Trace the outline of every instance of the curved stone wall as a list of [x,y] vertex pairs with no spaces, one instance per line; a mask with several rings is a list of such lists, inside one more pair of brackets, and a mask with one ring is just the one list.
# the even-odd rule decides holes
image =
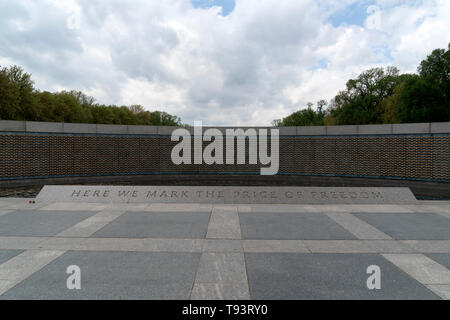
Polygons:
[[[0,180],[65,177],[128,175],[163,175],[172,174],[259,175],[261,165],[174,165],[170,158],[172,147],[178,143],[169,139],[174,127],[161,127],[51,123],[10,121],[0,121]],[[280,167],[278,175],[352,177],[415,180],[438,182],[450,182],[450,123],[321,127],[302,127],[280,128]]]

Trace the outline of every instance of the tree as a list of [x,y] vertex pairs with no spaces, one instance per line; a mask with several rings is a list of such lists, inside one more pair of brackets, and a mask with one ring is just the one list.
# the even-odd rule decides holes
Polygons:
[[36,120],[38,112],[33,81],[31,79],[31,75],[24,72],[22,68],[14,65],[9,68],[4,68],[0,70],[0,115],[1,119],[32,120]]
[[155,111],[150,113],[150,121],[153,125],[168,126],[179,126],[181,121],[179,117],[175,116],[173,116],[165,112]]
[[410,76],[403,84],[396,89],[394,94],[391,99],[389,110],[393,108],[395,102],[396,121],[402,123],[427,122],[450,121],[450,43],[447,51],[443,49],[436,49],[424,60],[423,60],[418,68],[419,75]]
[[437,49],[432,52],[425,60],[421,62],[420,66],[418,67],[418,71],[421,77],[432,83],[442,89],[444,95],[447,100],[450,98],[450,42],[447,51],[443,49]]
[[435,122],[450,120],[450,109],[448,103],[445,98],[445,94],[441,87],[434,85],[434,83],[424,78],[416,77],[408,80],[399,88],[393,98],[396,104],[397,122],[402,123]]
[[331,116],[335,118],[340,125],[353,125],[362,124],[381,123],[382,119],[377,109],[381,102],[393,94],[395,88],[401,81],[398,68],[392,67],[388,67],[386,70],[382,68],[375,68],[367,70],[358,76],[358,78],[349,80],[346,85],[346,90],[339,92],[337,96],[333,99],[330,111]]
[[145,108],[141,105],[132,105],[128,107],[132,113],[137,115],[138,114],[145,112]]
[[320,100],[317,104],[317,111],[313,109],[313,103],[308,103],[306,109],[300,110],[296,112],[281,120],[274,120],[273,125],[277,127],[290,126],[317,126],[324,125],[325,112],[323,109],[327,104],[325,100]]
[[399,74],[399,70],[395,67],[381,68],[374,68],[361,73],[356,79],[352,79],[347,82],[345,90],[339,92],[332,100],[327,110],[323,110],[326,101],[319,101],[317,111],[319,116],[315,118],[311,105],[305,110],[298,111],[283,119],[273,121],[274,126],[293,125],[314,125],[318,119],[326,125],[396,123],[450,121],[450,43],[447,50],[437,48],[424,60],[420,64],[418,68],[418,74]]
[[163,112],[155,111],[154,112],[146,111],[144,107],[140,105],[123,106],[95,104],[95,99],[87,95],[80,91],[64,91],[53,93],[47,91],[41,92],[34,89],[32,80],[30,75],[24,72],[22,68],[17,66],[13,66],[9,68],[0,68],[0,119],[9,120],[28,120],[58,122],[68,122],[133,125],[137,124],[144,125],[164,125],[179,126],[181,122],[179,118]]
[[19,106],[20,100],[18,87],[10,81],[8,69],[4,68],[0,70],[0,119],[10,119],[19,117]]

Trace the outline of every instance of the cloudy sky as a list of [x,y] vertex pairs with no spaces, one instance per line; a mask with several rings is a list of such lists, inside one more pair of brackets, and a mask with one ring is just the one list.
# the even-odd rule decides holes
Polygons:
[[200,120],[209,125],[266,125],[305,106],[307,102],[332,98],[345,84],[348,79],[371,67],[395,65],[403,72],[415,72],[420,61],[435,48],[446,48],[450,40],[450,0],[366,0],[75,0],[0,0],[0,66],[19,65],[32,74],[37,88],[52,91],[68,89],[80,90],[95,97],[100,104],[142,104],[149,110],[162,110],[180,116],[185,124]]

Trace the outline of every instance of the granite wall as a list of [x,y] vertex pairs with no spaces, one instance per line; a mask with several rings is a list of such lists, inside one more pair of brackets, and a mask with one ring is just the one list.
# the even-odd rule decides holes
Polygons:
[[[170,138],[173,127],[162,127],[77,124],[10,121],[0,120],[0,180],[59,177],[128,175],[198,174],[236,174],[259,175],[261,165],[174,165],[170,158],[172,147],[178,142],[172,142]],[[440,182],[450,182],[450,123],[352,126],[298,127],[280,128],[280,164],[279,175],[354,177],[417,180]]]

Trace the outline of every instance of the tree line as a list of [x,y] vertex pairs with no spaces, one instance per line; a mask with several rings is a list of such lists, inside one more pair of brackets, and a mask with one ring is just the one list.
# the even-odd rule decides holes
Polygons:
[[363,72],[355,79],[349,80],[346,84],[346,89],[339,92],[329,103],[320,99],[315,108],[313,103],[308,103],[306,108],[293,113],[285,118],[273,121],[273,126],[310,126],[333,125],[351,125],[431,122],[443,122],[450,121],[450,43],[447,49],[436,49],[424,60],[419,65],[417,74],[401,74],[396,67],[374,68]]
[[[346,84],[346,89],[341,91],[329,102],[322,100],[318,101],[315,108],[313,103],[308,103],[306,107],[284,118],[272,121],[274,126],[308,126],[400,123],[439,122],[450,121],[450,43],[447,49],[436,49],[419,65],[417,74],[400,74],[397,67],[375,68],[363,72],[355,79],[349,80]],[[146,111],[142,105],[121,106],[97,104],[95,99],[79,91],[48,92],[35,89],[31,76],[20,67],[15,65],[10,67],[0,67],[0,120],[17,120],[84,123],[137,125],[156,125],[181,126],[181,118],[160,111]]]
[[66,91],[56,92],[40,91],[35,88],[30,74],[26,73],[21,67],[15,65],[10,67],[0,67],[0,120],[20,120],[77,123],[111,124],[134,125],[147,125],[178,126],[182,124],[180,118],[161,111],[146,111],[142,105],[121,106],[98,104],[95,99],[79,91]]

